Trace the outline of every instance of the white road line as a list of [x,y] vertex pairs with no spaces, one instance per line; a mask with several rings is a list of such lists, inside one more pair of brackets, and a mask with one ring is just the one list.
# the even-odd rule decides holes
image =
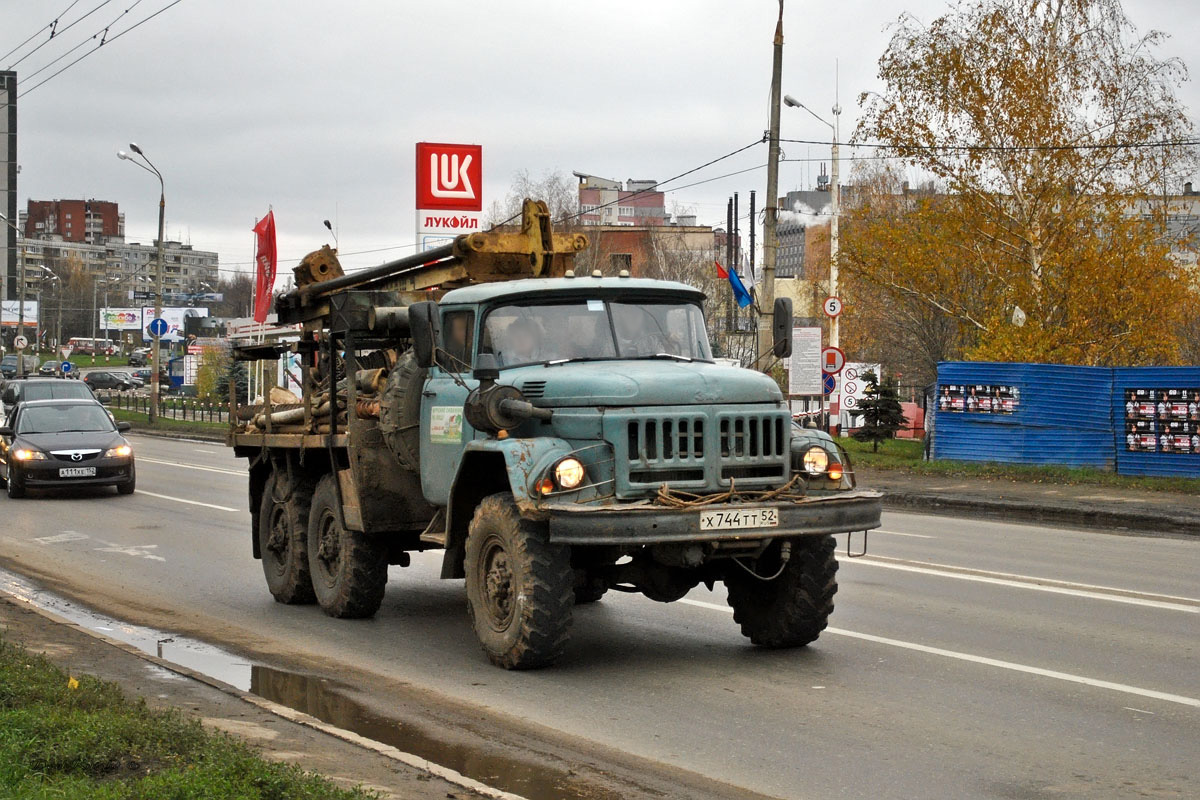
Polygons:
[[[1138,606],[1191,613],[1200,613],[1200,601],[1192,598],[1175,598],[1198,604],[1194,605],[1122,594],[1124,590],[1108,587],[1093,586],[1086,584],[1074,584],[1078,586],[1087,586],[1091,589],[1072,588],[1060,582],[1028,576],[1012,575],[1005,577],[990,577],[1001,573],[977,574],[984,571],[974,570],[967,572],[918,566],[880,561],[871,556],[848,559],[840,559],[840,563],[875,567],[1008,587],[1129,604]],[[933,565],[937,567],[944,567],[947,565]]]
[[229,512],[236,513],[240,513],[241,509],[234,508],[192,500],[150,492],[139,489],[135,493],[162,499]]
[[[1200,699],[1057,671],[905,641],[837,628],[830,627],[824,632],[847,637],[977,664],[1109,690],[1193,707],[1200,708]],[[685,604],[732,614],[731,607],[685,598],[678,601]]]
[[198,465],[175,462],[138,456],[137,461],[194,470],[242,476],[247,474],[245,471],[214,467],[209,467]]
[[911,533],[879,529],[876,529],[869,532],[874,533],[908,537],[926,539],[935,539],[936,537],[929,535]]

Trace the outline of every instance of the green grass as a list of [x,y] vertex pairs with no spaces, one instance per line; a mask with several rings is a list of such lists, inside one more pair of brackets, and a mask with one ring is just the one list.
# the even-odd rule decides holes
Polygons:
[[236,800],[358,800],[374,796],[361,791],[339,789],[320,777],[290,765],[265,761],[245,744],[226,735],[206,730],[196,721],[176,711],[151,710],[142,700],[128,700],[115,685],[87,676],[76,676],[77,687],[68,685],[72,676],[42,657],[26,651],[0,637],[0,793],[15,800],[62,798],[80,800],[230,798]]
[[891,440],[880,443],[879,452],[873,452],[871,444],[858,441],[848,437],[837,439],[849,453],[854,464],[885,470],[903,470],[913,474],[947,477],[999,478],[1036,483],[1085,484],[1123,488],[1186,493],[1200,493],[1200,479],[1189,478],[1128,476],[1091,468],[1077,468],[1062,466],[1013,464],[990,462],[969,462],[945,460],[922,461],[924,443],[920,440]]
[[[105,355],[88,355],[73,353],[68,359],[77,368],[83,367],[87,368],[94,367],[128,367],[128,357],[119,355],[110,356],[106,359]],[[61,354],[57,352],[53,353],[41,353],[41,360],[60,360]]]
[[154,425],[150,424],[145,412],[138,412],[109,406],[109,410],[117,421],[127,421],[132,424],[134,430],[151,430],[183,434],[223,434],[228,428],[228,423],[222,422],[209,422],[186,420],[176,420],[160,416]]

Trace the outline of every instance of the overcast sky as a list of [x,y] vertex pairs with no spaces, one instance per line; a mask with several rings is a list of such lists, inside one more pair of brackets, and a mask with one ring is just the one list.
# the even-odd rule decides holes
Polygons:
[[[253,221],[272,205],[277,218],[282,270],[328,239],[320,221],[337,217],[342,254],[387,247],[387,252],[343,255],[346,267],[363,267],[413,251],[415,141],[479,142],[484,148],[484,206],[504,196],[514,172],[581,171],[606,177],[666,179],[761,137],[766,124],[775,0],[655,0],[467,2],[186,0],[21,98],[19,106],[20,207],[29,199],[93,198],[117,201],[126,215],[127,239],[148,242],[155,236],[157,191],[153,178],[114,156],[132,140],[140,145],[166,176],[168,235],[220,253],[223,269],[250,269]],[[859,92],[879,88],[876,63],[888,40],[888,25],[904,10],[927,22],[949,9],[946,0],[845,0],[819,3],[788,0],[785,18],[784,90],[827,117],[834,100],[834,60],[840,61],[843,140],[857,123]],[[171,0],[121,0],[108,4],[16,66],[23,91],[88,49],[87,45],[36,77],[27,76],[123,15],[109,36],[168,4]],[[1126,11],[1142,30],[1157,28],[1173,34],[1159,55],[1187,58],[1200,40],[1200,3],[1171,0],[1125,0]],[[692,208],[706,224],[724,224],[726,196],[756,189],[762,205],[766,170],[760,170],[668,193],[668,203]],[[71,0],[0,0],[0,53],[6,52],[60,14]],[[784,137],[827,140],[829,129],[801,110],[784,108]],[[765,163],[763,146],[683,180],[682,185]],[[784,163],[780,190],[812,187],[820,165]],[[1199,74],[1180,93],[1194,120],[1200,106],[1200,64],[1188,63]],[[785,145],[786,157],[828,160],[828,146]],[[103,1],[79,0],[60,27]],[[28,47],[0,63],[5,68]]]

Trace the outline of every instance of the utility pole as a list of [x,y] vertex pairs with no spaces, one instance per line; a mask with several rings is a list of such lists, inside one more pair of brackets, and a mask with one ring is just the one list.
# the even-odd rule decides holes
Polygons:
[[756,210],[756,191],[751,189],[749,203],[749,216],[750,220],[749,229],[749,270],[752,280],[758,281],[755,271],[756,257],[756,229],[757,225]]
[[[772,313],[774,305],[774,286],[778,244],[777,233],[778,177],[780,150],[781,81],[783,50],[783,0],[779,0],[779,13],[774,38],[770,106],[770,128],[768,132],[767,195],[764,216],[763,247],[764,247],[762,288],[760,293],[762,310],[758,322],[758,355],[760,359],[772,349]],[[761,361],[761,368],[767,372],[771,366],[769,358]]]
[[[835,87],[835,103],[832,109],[834,118],[832,150],[830,256],[830,296],[839,297],[839,227],[840,205],[839,150],[841,106],[837,99],[837,93]],[[832,318],[830,325],[830,344],[834,347],[840,347],[840,315]]]
[[[725,256],[727,269],[732,269],[732,255],[733,201],[731,197],[727,203],[727,215]],[[728,348],[731,353],[734,332],[735,306],[734,298],[730,292],[726,308],[726,325]]]

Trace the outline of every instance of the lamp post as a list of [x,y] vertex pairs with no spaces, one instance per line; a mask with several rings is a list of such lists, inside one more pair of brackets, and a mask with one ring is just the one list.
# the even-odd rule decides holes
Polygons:
[[[839,289],[839,226],[840,204],[839,161],[839,133],[841,106],[835,102],[833,107],[834,123],[830,123],[790,95],[786,95],[783,102],[788,106],[803,109],[831,129],[832,135],[830,248],[830,262],[829,295],[837,298]],[[829,342],[832,347],[840,347],[840,315],[831,317]],[[831,399],[840,403],[840,380],[835,385],[838,391],[831,394]]]
[[[130,142],[129,147],[134,154],[142,159],[144,165],[124,151],[118,150],[117,157],[122,160],[126,160],[156,176],[160,184],[160,195],[158,228],[155,302],[155,319],[161,317],[162,309],[165,199],[165,186],[162,174],[148,158],[137,144]],[[159,409],[160,387],[159,374],[161,369],[160,336],[157,327],[152,334],[152,353],[151,398],[148,420],[153,425],[157,420]]]

